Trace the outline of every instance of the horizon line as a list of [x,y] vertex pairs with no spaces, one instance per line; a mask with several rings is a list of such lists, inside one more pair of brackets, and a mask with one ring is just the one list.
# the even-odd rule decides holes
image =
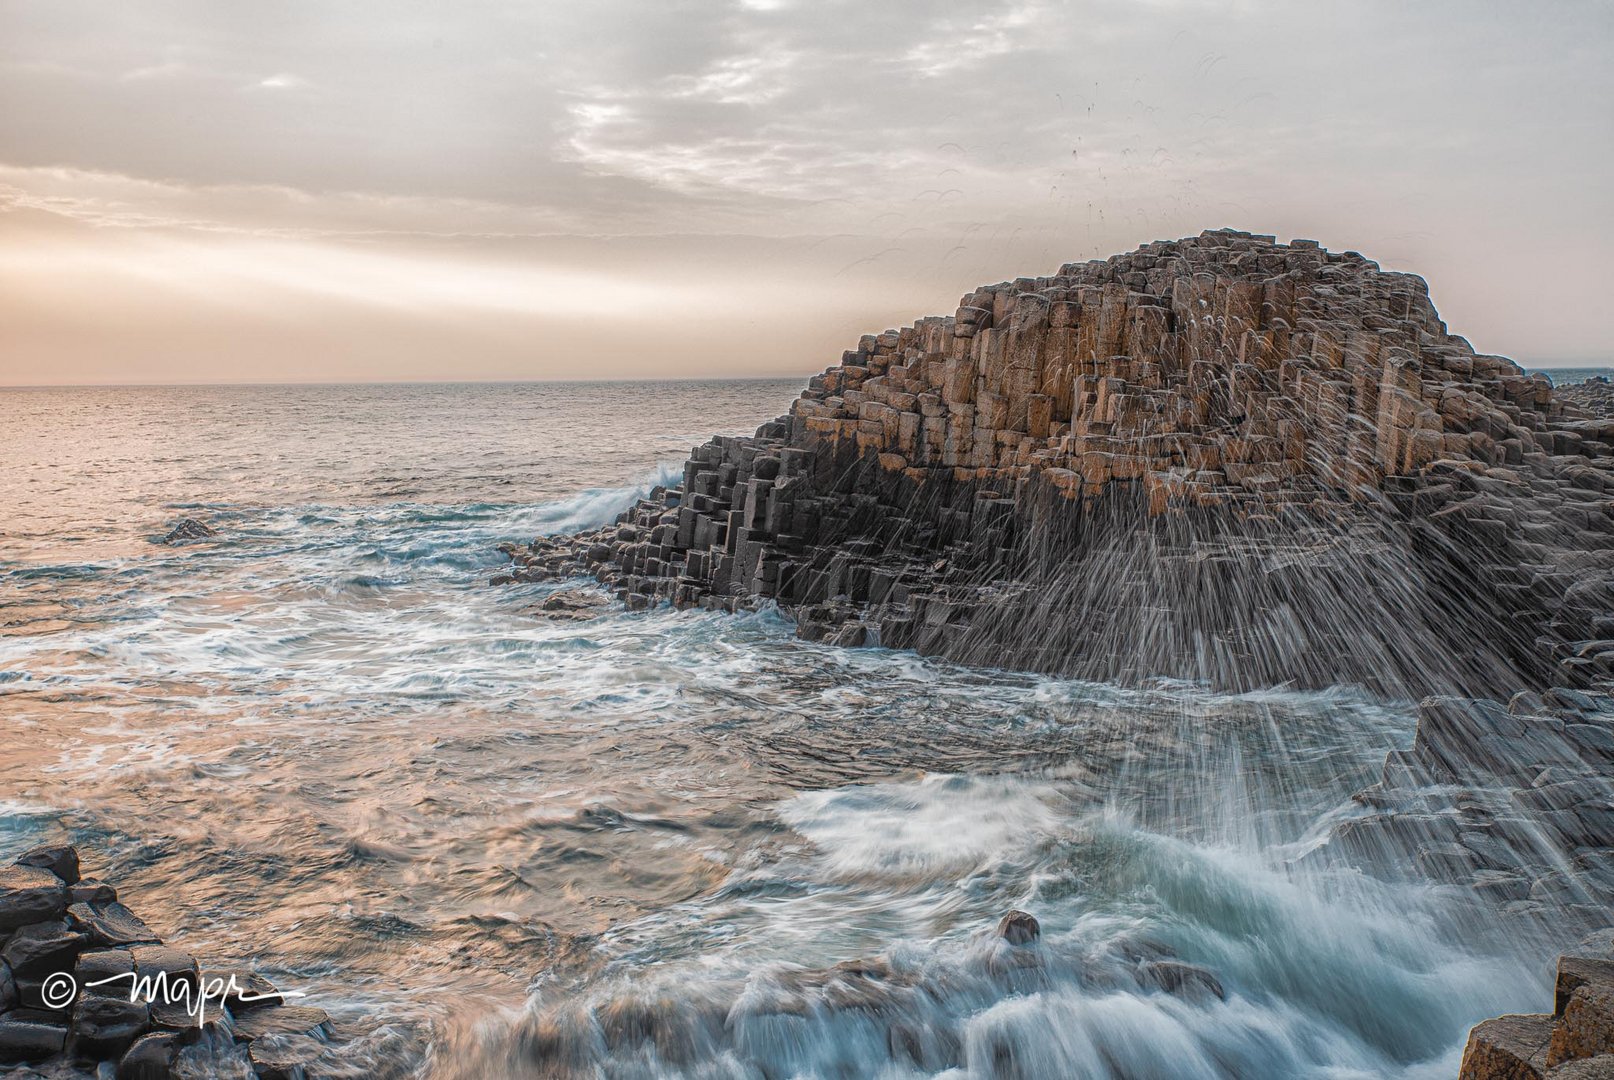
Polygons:
[[583,379],[573,378],[457,378],[318,380],[261,380],[156,382],[0,383],[0,390],[82,389],[144,389],[263,387],[443,386],[462,385],[508,386],[545,384],[574,385],[667,382],[728,382],[806,380],[821,372],[817,370],[801,374],[759,375],[700,375],[603,377]]
[[[118,389],[168,389],[191,388],[417,386],[485,385],[504,386],[547,384],[576,385],[668,382],[746,382],[806,380],[826,369],[817,369],[799,374],[632,376],[587,378],[457,378],[310,380],[215,380],[128,382],[21,383],[0,383],[0,390]],[[1565,361],[1548,364],[1520,365],[1525,371],[1540,372],[1559,370],[1614,370],[1614,357],[1600,361],[1577,362]]]

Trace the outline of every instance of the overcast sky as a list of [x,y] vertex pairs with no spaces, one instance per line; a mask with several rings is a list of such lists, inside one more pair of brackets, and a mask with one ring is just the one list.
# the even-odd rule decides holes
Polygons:
[[1607,362],[1614,352],[1607,248],[1614,235],[1614,3],[1111,0],[1099,2],[564,2],[122,3],[0,0],[0,383],[663,376],[803,373],[831,363],[858,334],[949,311],[969,288],[1222,225],[1313,239],[1424,274],[1453,331],[1529,365]]

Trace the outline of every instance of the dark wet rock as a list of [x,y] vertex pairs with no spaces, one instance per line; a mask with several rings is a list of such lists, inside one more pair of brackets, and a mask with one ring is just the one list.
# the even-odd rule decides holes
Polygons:
[[242,1012],[271,1005],[284,1003],[285,999],[268,979],[247,968],[206,969],[202,973],[203,984],[211,994],[216,986],[223,991],[223,1003],[234,1012]]
[[16,859],[16,865],[42,868],[50,871],[64,883],[71,886],[80,880],[79,871],[78,854],[75,848],[67,845],[47,845],[32,848]]
[[303,1080],[307,1069],[318,1061],[324,1053],[325,1045],[316,1039],[304,1035],[271,1036],[254,1039],[249,1048],[249,1061],[259,1080]]
[[179,521],[163,539],[162,543],[171,545],[189,541],[209,538],[217,535],[216,530],[204,523],[194,518],[184,518]]
[[24,1009],[11,1011],[0,1016],[0,1064],[31,1063],[43,1062],[61,1053],[66,1045],[68,1027],[54,1014]]
[[78,955],[86,941],[85,935],[71,930],[65,919],[28,925],[15,931],[6,942],[0,956],[17,977],[37,977],[56,972],[72,971]]
[[1162,960],[1143,963],[1139,969],[1139,983],[1144,986],[1157,988],[1171,994],[1192,1000],[1225,999],[1226,993],[1219,979],[1209,970],[1200,966],[1177,961]]
[[101,947],[120,947],[156,943],[159,937],[124,905],[114,902],[102,904],[75,903],[68,908],[68,919],[77,928],[86,933],[94,944]]
[[84,878],[69,887],[70,904],[88,904],[96,906],[112,904],[117,900],[116,890],[109,884],[94,878]]
[[1511,901],[1525,899],[1530,895],[1532,882],[1522,874],[1496,870],[1482,870],[1475,873],[1472,878],[1472,886],[1475,892],[1484,898],[1499,905]]
[[151,1023],[148,1005],[122,997],[87,995],[81,997],[73,1009],[69,1051],[77,1058],[94,1060],[119,1060]]
[[175,1059],[184,1045],[179,1037],[171,1033],[152,1033],[140,1037],[129,1049],[118,1062],[116,1073],[117,1080],[172,1080]]
[[1614,898],[1614,789],[1601,747],[1571,736],[1584,720],[1609,716],[1613,702],[1607,695],[1554,687],[1528,697],[1516,697],[1508,709],[1491,700],[1438,697],[1423,700],[1413,748],[1388,754],[1380,783],[1357,799],[1378,812],[1335,825],[1328,843],[1305,857],[1306,864],[1342,860],[1390,877],[1412,873],[1441,882],[1466,885],[1508,918],[1556,921],[1569,934],[1575,926],[1601,925]]
[[1002,917],[998,924],[996,934],[1011,945],[1028,945],[1037,941],[1041,933],[1040,925],[1037,919],[1029,913],[1018,910],[1011,910]]
[[68,902],[68,890],[63,881],[50,871],[39,867],[8,866],[0,868],[0,933],[8,932],[30,923],[59,918],[65,913]]
[[[116,892],[103,882],[79,879],[77,850],[53,846],[25,854],[34,865],[14,865],[0,869],[0,909],[13,923],[0,928],[0,1063],[30,1062],[52,1075],[115,1074],[120,1077],[169,1077],[179,1047],[206,1038],[225,1046],[238,1039],[215,1019],[199,1024],[198,967],[194,957],[161,943],[145,924],[115,900]],[[242,974],[226,1005],[239,1006],[244,1018],[258,1015],[241,998],[242,987],[268,999],[259,1013],[281,1013],[280,1022],[257,1020],[257,1028],[324,1033],[324,1014],[312,1009],[284,1011],[272,985],[258,976]],[[219,1011],[217,996],[228,980],[219,980],[206,1007]]]
[[165,986],[179,992],[181,988],[187,989],[194,999],[199,987],[199,968],[195,958],[181,951],[165,945],[136,945],[130,950],[135,964],[137,976],[142,980]]
[[279,1004],[248,1011],[235,1018],[234,1031],[237,1037],[249,1041],[266,1036],[310,1035],[329,1036],[329,1016],[318,1008]]
[[195,1038],[203,1026],[210,1023],[206,1010],[217,1010],[217,1001],[209,1001],[205,1009],[199,1009],[193,1000],[187,1000],[181,995],[176,995],[177,1000],[171,1001],[157,1000],[149,1006],[152,1029],[180,1033],[187,1038]]
[[608,597],[595,590],[583,589],[564,589],[547,597],[538,605],[538,614],[551,619],[581,621],[595,618],[602,614],[601,610],[609,601]]
[[78,985],[83,993],[128,997],[132,979],[124,976],[132,976],[135,970],[133,954],[125,949],[95,949],[82,952],[78,957],[74,975]]

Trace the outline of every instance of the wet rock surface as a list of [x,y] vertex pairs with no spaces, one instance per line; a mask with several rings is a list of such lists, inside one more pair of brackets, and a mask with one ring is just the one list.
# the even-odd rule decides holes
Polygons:
[[1473,900],[1522,923],[1550,926],[1567,941],[1607,923],[1614,900],[1614,715],[1614,697],[1556,687],[1542,694],[1520,692],[1507,706],[1494,700],[1431,696],[1421,702],[1413,747],[1387,755],[1380,782],[1354,796],[1361,812],[1336,824],[1326,843],[1297,860],[1301,864],[1346,862],[1372,869],[1375,874],[1425,878],[1472,892]]
[[[104,882],[80,877],[78,852],[71,846],[35,847],[0,871],[0,1068],[29,1066],[53,1077],[116,1077],[120,1080],[160,1080],[183,1075],[256,1075],[267,1080],[300,1080],[328,1033],[328,1017],[319,1009],[287,1005],[265,978],[248,972],[203,972],[194,956],[166,945],[116,898],[116,891]],[[282,1046],[291,1034],[316,1045],[313,1054],[306,1045]],[[258,1052],[258,1040],[269,1039],[276,1049]]]
[[801,636],[849,646],[880,644],[976,663],[1115,681],[1177,675],[1234,687],[1355,681],[1386,692],[1507,696],[1521,687],[1605,685],[1614,666],[1613,424],[1504,358],[1477,353],[1438,318],[1423,280],[1309,243],[1221,230],[974,291],[953,314],[867,337],[806,388],[790,412],[746,438],[718,437],[692,451],[680,486],[655,492],[604,530],[507,546],[515,565],[497,583],[546,582],[592,573],[632,609],[657,603],[735,611],[774,601],[795,617]]
[[1501,916],[1502,934],[1511,923],[1523,934],[1538,928],[1561,940],[1583,935],[1579,953],[1558,960],[1554,1013],[1504,1016],[1479,1024],[1470,1035],[1460,1075],[1466,1080],[1614,1076],[1614,930],[1607,930],[1614,894],[1614,697],[1562,687],[1516,694],[1506,706],[1494,700],[1432,697],[1421,702],[1413,747],[1388,754],[1380,782],[1354,796],[1364,812],[1335,826],[1326,844],[1308,853],[1298,863],[1352,863],[1380,874],[1416,876],[1469,892],[1472,901]]
[[176,524],[170,532],[163,537],[161,544],[173,545],[189,541],[207,539],[217,535],[216,530],[203,522],[193,518],[184,518]]

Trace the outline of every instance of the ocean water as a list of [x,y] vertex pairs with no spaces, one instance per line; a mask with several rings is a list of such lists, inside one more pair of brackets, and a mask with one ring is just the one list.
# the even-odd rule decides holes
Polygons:
[[1555,385],[1563,386],[1585,381],[1592,378],[1599,377],[1606,379],[1614,379],[1614,367],[1592,367],[1556,368],[1547,368],[1531,369],[1547,374]]
[[[785,410],[799,384],[791,380],[606,384],[5,390],[0,403],[0,853],[67,836],[165,938],[210,960],[251,965],[334,1015],[336,1032],[316,1075],[467,1077],[1453,1077],[1467,1028],[1485,1016],[1538,1008],[1549,990],[1541,940],[1489,933],[1469,899],[1423,881],[1390,881],[1304,859],[1413,730],[1413,708],[1350,689],[1224,695],[1173,682],[1126,688],[972,669],[881,649],[844,650],[797,640],[777,610],[740,616],[606,608],[591,621],[557,622],[539,610],[553,584],[489,588],[501,541],[601,524],[651,485],[677,475],[685,451],[712,432],[744,433]],[[1000,915],[1018,907],[1042,920],[1038,946],[1011,950],[991,933]],[[1198,965],[1220,985],[1167,993],[1160,962]],[[155,542],[181,517],[203,518],[219,535],[171,547]]]

